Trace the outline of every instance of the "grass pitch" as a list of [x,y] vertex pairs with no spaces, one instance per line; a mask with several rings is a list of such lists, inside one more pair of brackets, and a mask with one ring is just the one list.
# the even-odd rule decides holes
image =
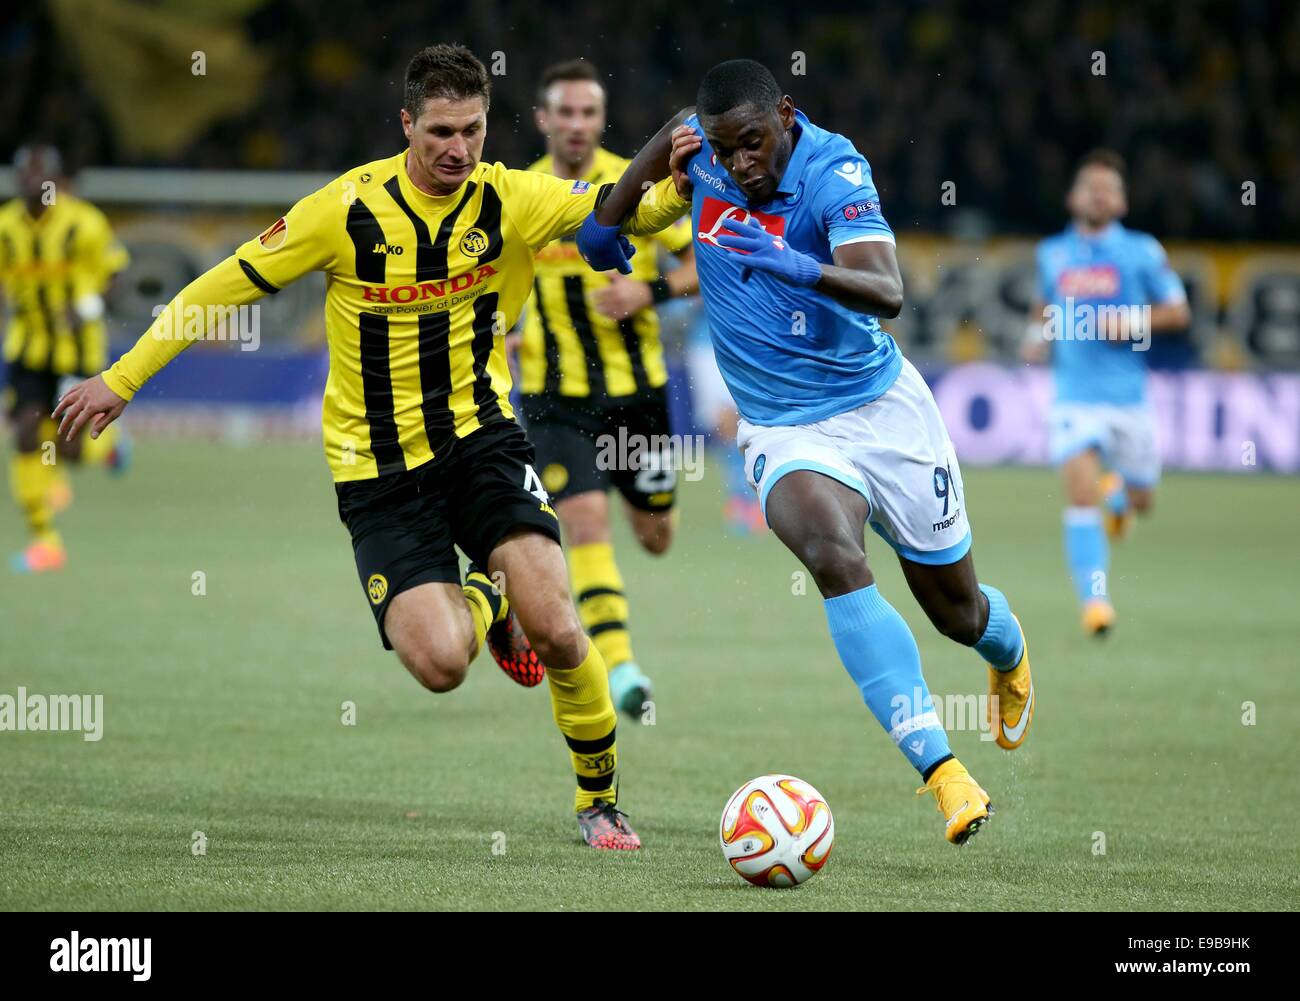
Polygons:
[[[1108,641],[1084,642],[1061,557],[1059,488],[1048,470],[966,470],[980,577],[1006,591],[1030,640],[1039,707],[1025,747],[1007,754],[972,730],[951,734],[954,749],[992,796],[997,816],[964,850],[947,845],[932,798],[913,796],[918,779],[869,715],[834,653],[815,588],[799,595],[796,563],[773,538],[733,539],[721,531],[718,476],[683,486],[681,534],[666,559],[640,554],[622,525],[617,538],[639,661],[657,683],[655,725],[621,724],[622,802],[648,846],[636,855],[608,857],[581,846],[570,812],[572,773],[543,688],[519,690],[482,654],[463,688],[448,696],[426,694],[378,644],[322,458],[314,447],[143,443],[135,470],[119,483],[93,470],[76,478],[77,505],[61,520],[72,558],[67,572],[37,579],[0,578],[5,622],[0,638],[0,693],[103,693],[105,722],[99,743],[72,733],[0,733],[0,909],[416,908],[687,909],[1294,909],[1300,902],[1293,836],[1300,819],[1293,764],[1300,756],[1295,569],[1300,545],[1300,482],[1281,478],[1167,476],[1156,516],[1114,554],[1111,588],[1121,619]],[[817,785],[835,811],[836,845],[826,871],[793,893],[753,889],[729,871],[717,847],[718,814],[740,782],[768,771],[789,771]],[[884,592],[913,626],[934,693],[982,693],[985,672],[977,657],[936,635],[913,602],[884,543],[869,533],[869,553]],[[11,505],[0,512],[0,540],[15,550],[22,530]],[[206,856],[191,853],[195,831],[206,837]],[[355,726],[342,725],[345,701],[355,704]],[[1255,705],[1255,725],[1243,725],[1244,702]]]

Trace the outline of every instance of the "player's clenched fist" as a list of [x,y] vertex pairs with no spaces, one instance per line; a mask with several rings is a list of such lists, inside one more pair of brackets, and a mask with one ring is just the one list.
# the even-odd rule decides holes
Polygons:
[[702,146],[702,138],[691,125],[683,124],[674,129],[672,136],[672,146],[669,163],[672,178],[679,196],[686,198],[690,197],[692,185],[686,168],[691,158]]
[[97,438],[104,429],[121,415],[128,402],[108,388],[101,375],[97,375],[71,388],[59,401],[52,414],[53,418],[59,422],[59,434],[65,436],[68,441],[74,440],[86,424],[90,422],[91,438]]

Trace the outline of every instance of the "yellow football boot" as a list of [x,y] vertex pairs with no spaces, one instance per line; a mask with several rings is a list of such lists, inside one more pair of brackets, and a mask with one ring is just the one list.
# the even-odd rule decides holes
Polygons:
[[1112,542],[1124,541],[1129,537],[1133,523],[1133,513],[1127,506],[1122,513],[1116,513],[1112,509],[1108,499],[1114,494],[1125,489],[1122,477],[1114,471],[1102,475],[1098,485],[1103,513],[1103,522],[1108,539]]
[[985,824],[993,812],[988,794],[979,786],[956,758],[951,758],[935,769],[924,786],[917,790],[918,795],[933,791],[940,812],[946,818],[945,837],[952,844],[961,846]]
[[1113,627],[1116,616],[1115,610],[1109,601],[1104,598],[1095,598],[1085,602],[1082,611],[1082,626],[1085,633],[1090,636],[1097,637],[1103,636]]
[[1026,737],[1034,714],[1035,698],[1026,638],[1021,627],[1023,647],[1021,659],[1012,670],[1000,671],[989,664],[989,723],[998,745],[1008,751],[1019,747]]

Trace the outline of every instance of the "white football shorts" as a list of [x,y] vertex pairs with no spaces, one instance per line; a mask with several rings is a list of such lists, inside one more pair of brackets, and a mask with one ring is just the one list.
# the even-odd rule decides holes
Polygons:
[[931,391],[913,365],[905,359],[896,382],[879,398],[853,410],[802,426],[759,426],[740,419],[737,443],[744,454],[747,478],[758,493],[765,515],[770,491],[781,478],[797,470],[811,470],[834,479],[859,492],[869,504],[869,525],[903,557],[913,562],[941,565],[957,562],[969,551],[971,540],[960,468],[953,446]]
[[1104,466],[1121,474],[1127,484],[1141,488],[1155,487],[1161,475],[1161,463],[1157,445],[1155,412],[1149,403],[1126,405],[1056,402],[1051,408],[1049,420],[1049,449],[1052,462],[1057,465],[1090,448],[1098,449]]

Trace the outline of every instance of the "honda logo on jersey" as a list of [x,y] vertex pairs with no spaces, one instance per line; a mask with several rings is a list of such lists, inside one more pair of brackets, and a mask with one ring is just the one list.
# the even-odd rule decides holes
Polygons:
[[775,236],[784,236],[785,224],[785,217],[752,210],[718,199],[706,196],[701,208],[699,228],[697,235],[698,241],[721,247],[716,238],[720,233],[731,232],[724,226],[729,222],[740,224],[752,220],[761,225],[766,232]]

